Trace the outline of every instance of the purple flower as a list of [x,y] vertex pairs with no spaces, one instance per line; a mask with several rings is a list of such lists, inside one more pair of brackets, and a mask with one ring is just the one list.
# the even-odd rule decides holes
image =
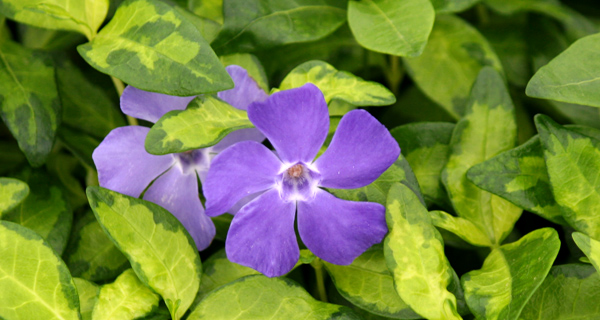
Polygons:
[[[209,246],[215,234],[215,225],[205,213],[199,198],[198,179],[204,181],[214,155],[236,142],[247,140],[261,141],[265,138],[257,129],[244,129],[233,132],[213,147],[174,154],[158,156],[147,153],[144,146],[146,136],[150,129],[142,126],[126,126],[113,129],[93,152],[93,159],[98,171],[99,182],[101,186],[137,198],[145,191],[143,199],[153,202],[163,207],[176,216],[193,238],[198,249],[202,250]],[[128,86],[121,97],[121,109],[127,115],[152,122],[156,121],[167,112],[173,110],[183,110],[194,97],[180,97],[148,92]],[[236,88],[218,93],[218,97],[239,109],[245,110],[251,102],[265,100],[268,96],[248,74],[244,69],[238,66],[230,66],[226,68],[233,80]]]
[[311,83],[302,87],[275,93],[263,102],[252,103],[248,108],[249,119],[270,141],[277,153],[254,141],[240,142],[228,148],[215,157],[203,186],[208,216],[220,215],[242,198],[255,197],[235,214],[226,241],[227,256],[232,261],[255,269],[270,277],[283,275],[291,270],[300,257],[294,226],[297,209],[299,234],[307,248],[323,260],[336,264],[347,265],[372,245],[381,241],[387,232],[384,207],[376,203],[341,200],[320,188],[358,188],[369,184],[379,177],[399,157],[399,146],[384,126],[364,110],[351,111],[342,118],[329,147],[323,155],[314,160],[328,133],[329,121],[327,105],[320,90]]

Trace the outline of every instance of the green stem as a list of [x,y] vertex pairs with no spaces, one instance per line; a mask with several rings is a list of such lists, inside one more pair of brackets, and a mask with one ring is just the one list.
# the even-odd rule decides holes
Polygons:
[[319,295],[319,299],[324,302],[328,302],[325,285],[324,274],[324,270],[323,263],[320,258],[315,258],[311,264],[311,265],[314,269],[316,274],[317,286],[318,293]]
[[393,94],[397,96],[399,91],[400,84],[403,78],[404,73],[401,67],[400,62],[400,58],[397,56],[390,56],[389,70],[386,74],[389,86]]
[[[121,96],[123,93],[125,87],[123,82],[119,79],[113,76],[111,76],[112,81],[119,96]],[[138,125],[138,120],[128,115],[127,116],[127,120],[130,126],[131,125]]]
[[481,26],[485,26],[489,24],[490,20],[489,13],[484,5],[480,3],[476,5],[476,10],[480,25]]

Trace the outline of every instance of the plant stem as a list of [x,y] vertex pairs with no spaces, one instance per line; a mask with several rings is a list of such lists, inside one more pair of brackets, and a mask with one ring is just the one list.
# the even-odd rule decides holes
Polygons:
[[[119,96],[119,97],[123,94],[124,88],[125,87],[122,81],[119,79],[113,76],[111,76],[112,81]],[[128,115],[127,116],[127,120],[130,126],[131,125],[138,125],[138,120]]]
[[323,263],[320,258],[316,257],[311,264],[311,265],[314,269],[316,274],[317,286],[318,293],[319,297],[320,300],[324,302],[328,302],[325,285],[324,276],[324,270]]
[[389,70],[386,74],[389,86],[393,94],[397,96],[399,92],[399,87],[403,77],[403,71],[400,65],[400,57],[392,55],[390,57]]
[[478,17],[480,26],[485,26],[489,24],[490,20],[489,14],[486,7],[482,4],[480,3],[476,5],[477,17]]

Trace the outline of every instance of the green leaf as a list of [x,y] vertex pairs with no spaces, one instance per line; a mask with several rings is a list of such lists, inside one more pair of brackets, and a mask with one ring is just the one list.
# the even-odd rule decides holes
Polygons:
[[119,250],[107,236],[91,211],[87,211],[75,224],[64,257],[65,261],[73,276],[82,278],[91,281],[103,281],[112,280],[130,266],[127,259]]
[[116,319],[131,320],[143,317],[151,313],[158,308],[159,300],[159,296],[154,293],[140,281],[132,269],[128,269],[117,278],[114,283],[102,286],[99,293],[98,300],[93,310],[93,320],[107,320]]
[[[531,58],[529,44],[526,39],[523,31],[526,26],[517,24],[518,22],[511,19],[501,25],[494,24],[482,30],[481,31],[499,57],[506,75],[507,80],[511,83],[519,87],[525,87],[532,75]],[[545,38],[543,41],[547,41]]]
[[126,0],[120,5],[112,19],[91,42],[79,46],[78,51],[89,64],[100,71],[120,79],[132,86],[144,90],[179,96],[189,96],[229,89],[233,87],[233,83],[209,45],[202,37],[198,29],[179,12],[160,0]]
[[216,38],[223,24],[223,0],[189,0],[187,3],[187,8],[196,15],[201,23],[197,26],[201,32],[203,37],[210,43]]
[[120,194],[110,190],[99,187],[88,187],[87,192],[91,207],[98,221],[109,237],[126,256],[132,264],[133,269],[143,283],[161,295],[170,311],[173,319],[178,320],[186,311],[193,301],[198,291],[202,266],[198,252],[193,240],[178,220],[163,208],[150,202]]
[[86,41],[86,38],[81,34],[68,31],[46,29],[28,25],[20,24],[17,29],[19,36],[18,38],[20,43],[24,46],[30,49],[38,49],[48,51],[55,51],[68,50]]
[[442,211],[432,211],[430,213],[433,224],[437,227],[444,229],[453,233],[470,244],[477,246],[490,247],[493,245],[487,235],[473,223],[466,219],[454,216]]
[[31,319],[33,315],[36,319],[61,320],[79,320],[79,304],[77,291],[68,269],[60,258],[44,240],[37,234],[29,229],[14,223],[0,220],[0,275],[0,319]]
[[401,184],[394,184],[390,189],[387,201],[386,220],[390,231],[384,241],[384,254],[387,265],[392,274],[396,290],[400,296],[415,312],[428,319],[461,319],[457,312],[457,306],[456,297],[446,289],[452,284],[454,273],[444,254],[444,246],[442,237],[433,225],[427,210],[412,190]]
[[566,265],[554,266],[544,281],[532,296],[520,315],[520,319],[596,319],[600,318],[600,311],[598,303],[600,300],[600,276],[592,266],[579,264],[568,264]]
[[219,57],[221,62],[224,66],[237,65],[243,67],[248,73],[258,84],[261,88],[267,92],[269,91],[268,79],[266,75],[265,71],[261,63],[256,56],[251,54],[243,53],[241,54],[234,54],[222,56]]
[[331,319],[360,319],[356,314],[346,307],[317,301],[298,284],[286,278],[268,278],[262,275],[250,275],[212,291],[195,309],[186,320],[207,319]]
[[480,189],[467,179],[467,169],[515,146],[517,134],[517,128],[514,108],[510,97],[500,75],[493,68],[483,68],[475,83],[467,107],[465,116],[455,126],[450,144],[450,157],[442,173],[442,180],[448,193],[453,206],[459,217],[469,220],[489,237],[491,244],[498,245],[509,234],[521,214],[522,210],[511,203],[495,195]]
[[72,129],[67,126],[62,126],[58,131],[58,135],[60,139],[64,144],[68,150],[72,152],[75,157],[82,163],[89,168],[96,168],[92,158],[92,154],[95,149],[100,144],[101,140],[79,131]]
[[56,253],[60,255],[66,246],[73,219],[73,213],[61,189],[46,172],[39,170],[32,170],[28,168],[18,174],[16,177],[26,182],[30,187],[30,194],[23,202],[12,210],[3,215],[1,219],[17,223],[34,231],[45,239]]
[[212,44],[216,51],[222,54],[226,54],[238,52],[249,52],[261,49],[266,49],[281,45],[300,42],[305,42],[317,40],[330,34],[340,27],[346,20],[346,12],[343,8],[344,2],[336,0],[305,0],[301,1],[289,0],[225,0],[223,4],[224,18],[224,26]]
[[600,107],[600,77],[597,76],[600,71],[600,62],[594,58],[597,51],[600,50],[600,33],[582,38],[571,45],[570,47],[537,71],[527,85],[526,92],[528,96],[578,104]]
[[393,104],[396,100],[393,94],[386,88],[382,85],[376,82],[366,81],[361,78],[344,71],[339,71],[329,64],[325,62],[316,60],[306,62],[294,68],[284,79],[281,83],[279,90],[283,90],[300,87],[307,83],[314,83],[323,93],[328,104],[334,99],[342,100],[356,106],[381,106]]
[[57,68],[57,76],[58,86],[63,108],[62,118],[63,124],[101,139],[103,138],[114,128],[127,125],[119,109],[104,92],[103,90],[89,81],[77,67],[67,60],[64,60]]
[[0,14],[4,15],[19,22],[36,26],[48,29],[57,29],[73,31],[83,34],[89,39],[93,39],[98,29],[104,20],[107,14],[109,6],[109,0],[85,1],[53,0],[5,0],[0,3]]
[[260,274],[258,271],[229,261],[223,248],[203,262],[203,267],[204,271],[202,275],[200,287],[194,303],[192,305],[192,310],[211,292],[215,289],[229,283],[246,276],[251,275]]
[[76,286],[79,298],[80,310],[82,320],[92,320],[92,312],[95,305],[98,299],[98,296],[100,292],[100,287],[94,283],[80,278],[73,278],[74,283]]
[[353,201],[366,201],[379,203],[385,205],[387,201],[389,190],[395,183],[401,183],[405,185],[415,193],[422,203],[424,203],[419,190],[419,185],[415,176],[410,166],[406,160],[401,154],[399,157],[382,175],[369,185],[356,189],[328,189],[331,193],[340,198]]
[[369,50],[399,56],[407,56],[414,57],[420,55],[423,51],[432,28],[435,17],[435,11],[429,0],[409,0],[405,1],[383,0],[365,0],[359,1],[353,0],[348,2],[348,21],[351,29],[358,43]]
[[436,13],[459,12],[463,11],[469,8],[481,0],[430,0],[435,8]]
[[51,150],[60,119],[60,103],[55,81],[55,73],[52,58],[46,53],[38,51],[29,50],[11,41],[0,42],[0,114],[3,120],[15,138],[32,166],[39,167],[44,163]]
[[28,185],[24,182],[17,179],[11,178],[0,177],[0,219],[2,216],[2,214],[11,210],[22,202],[29,194],[30,190]]
[[47,168],[49,173],[60,182],[64,194],[71,209],[75,211],[88,203],[83,187],[78,179],[75,175],[79,173],[78,169],[81,169],[79,161],[74,157],[65,153],[54,153],[50,155],[47,164]]
[[600,275],[600,241],[594,239],[580,232],[576,232],[572,234],[573,239],[577,245],[588,258],[591,264],[595,267]]
[[434,101],[439,104],[455,118],[459,119],[464,113],[470,90],[480,70],[485,66],[494,67],[498,72],[502,70],[501,63],[486,39],[473,27],[458,17],[451,15],[441,15],[437,17],[426,47],[421,56],[414,58],[405,58],[404,60],[407,70],[411,77],[423,92]]
[[441,181],[441,173],[448,160],[449,144],[453,129],[455,125],[451,123],[441,122],[423,122],[419,123],[413,123],[394,128],[390,132],[402,149],[402,153],[410,165],[419,183],[421,191],[427,204],[446,205],[449,201]]
[[579,133],[561,126],[545,115],[536,115],[535,120],[536,126],[540,135],[540,139],[545,150],[544,155],[555,201],[562,207],[563,216],[567,222],[577,230],[585,233],[596,239],[600,239],[600,217],[597,213],[600,208],[600,184],[595,183],[600,173],[600,140]]
[[403,319],[420,319],[421,317],[413,311],[410,308],[400,297],[395,289],[392,275],[386,266],[383,249],[379,246],[370,249],[354,260],[352,264],[347,266],[337,265],[323,262],[338,291],[344,298],[363,309],[378,315],[392,318]]
[[521,146],[504,152],[490,159],[472,167],[467,171],[467,176],[476,186],[503,198],[524,209],[537,214],[549,220],[559,224],[565,224],[560,206],[556,202],[553,195],[543,155],[543,149],[538,135],[536,135]]
[[560,249],[560,241],[556,231],[550,227],[536,230],[526,235],[516,242],[504,245],[493,250],[484,262],[482,268],[465,274],[461,280],[467,303],[476,318],[493,320],[498,319],[517,319],[529,299],[544,280],[550,269]]
[[176,153],[213,146],[221,140],[228,134],[236,130],[253,127],[245,111],[237,109],[225,102],[213,96],[206,95],[195,98],[188,106],[187,110],[176,110],[168,112],[153,125],[146,138],[145,146],[147,151],[152,154],[162,155],[170,153]]

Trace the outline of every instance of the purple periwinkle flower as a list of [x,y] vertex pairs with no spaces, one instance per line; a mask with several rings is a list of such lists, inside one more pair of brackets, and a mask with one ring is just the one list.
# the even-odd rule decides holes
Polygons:
[[[93,159],[98,171],[99,182],[101,186],[137,198],[145,191],[143,199],[153,202],[163,207],[176,216],[193,238],[198,249],[202,250],[209,246],[215,235],[215,226],[206,214],[199,198],[198,179],[204,181],[213,157],[227,147],[244,140],[263,141],[264,137],[257,129],[244,129],[232,132],[216,145],[208,148],[194,150],[182,153],[157,156],[147,153],[144,146],[145,139],[150,129],[142,126],[126,126],[113,129],[93,152]],[[125,114],[154,123],[166,113],[173,110],[183,110],[194,97],[180,97],[148,92],[130,86],[125,89],[121,98],[121,109]],[[245,110],[251,102],[265,100],[268,96],[248,74],[245,69],[238,66],[230,66],[226,68],[235,83],[234,89],[218,92],[218,97],[239,109]]]
[[327,150],[318,159],[314,159],[325,140],[329,129],[329,119],[327,105],[320,90],[311,83],[302,87],[275,93],[263,102],[254,102],[248,106],[248,118],[270,141],[277,153],[254,141],[245,141],[234,144],[215,157],[203,186],[208,216],[215,216],[223,213],[234,204],[245,198],[255,197],[235,214],[226,241],[226,254],[231,261],[253,268],[270,277],[283,275],[291,270],[299,258],[299,249],[294,228],[296,213],[299,234],[307,248],[320,258],[334,264],[347,265],[372,245],[381,241],[387,232],[384,207],[377,203],[340,200],[321,188],[360,188],[376,180],[399,157],[400,147],[384,126],[364,110],[353,110],[342,118]]

